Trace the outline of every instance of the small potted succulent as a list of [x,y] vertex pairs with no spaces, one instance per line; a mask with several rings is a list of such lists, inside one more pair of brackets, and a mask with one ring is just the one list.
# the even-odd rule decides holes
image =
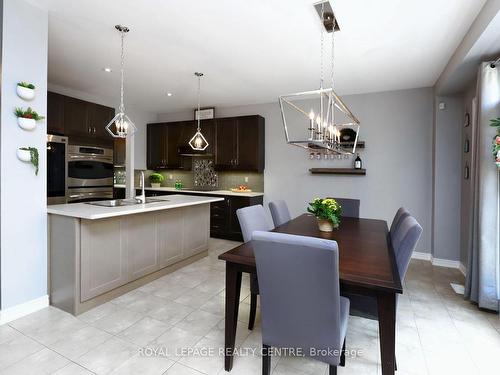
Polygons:
[[39,170],[39,153],[37,148],[33,147],[22,147],[17,149],[17,155],[18,159],[24,162],[31,162],[35,168],[35,175],[37,175]]
[[159,173],[155,173],[157,172],[153,173],[149,176],[149,180],[153,188],[159,188],[164,180],[164,176]]
[[18,124],[22,129],[27,130],[33,130],[36,126],[36,122],[44,119],[44,117],[40,115],[29,106],[25,111],[23,108],[17,107],[15,110],[15,114],[17,118]]
[[33,84],[22,81],[18,83],[16,89],[17,95],[21,98],[25,100],[30,100],[34,99],[35,95],[35,87]]
[[306,210],[316,216],[318,222],[318,226],[320,231],[329,232],[339,228],[342,209],[340,205],[334,199],[330,198],[315,198],[311,203],[310,201],[309,206]]
[[496,118],[491,120],[490,126],[498,128],[497,129],[497,134],[494,136],[493,141],[493,146],[492,151],[496,166],[500,169],[500,118]]

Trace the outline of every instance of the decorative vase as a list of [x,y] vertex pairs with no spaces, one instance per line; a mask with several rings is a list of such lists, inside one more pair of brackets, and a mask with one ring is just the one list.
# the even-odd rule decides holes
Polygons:
[[162,183],[151,183],[151,187],[154,188],[160,188],[161,184]]
[[333,230],[338,228],[338,224],[336,227],[331,221],[327,219],[323,219],[317,218],[318,226],[320,231],[327,232],[332,232]]
[[22,129],[27,130],[31,130],[35,129],[36,125],[36,123],[35,119],[26,118],[20,117],[18,117],[17,120],[18,124]]
[[35,90],[21,86],[18,85],[16,89],[17,95],[24,100],[28,100],[27,101],[34,99],[35,95]]
[[20,161],[26,162],[30,162],[31,160],[31,154],[29,150],[25,150],[17,149],[17,156]]

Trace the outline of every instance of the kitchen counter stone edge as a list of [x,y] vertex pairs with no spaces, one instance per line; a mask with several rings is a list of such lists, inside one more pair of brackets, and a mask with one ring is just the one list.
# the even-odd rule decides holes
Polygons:
[[104,207],[96,206],[85,203],[75,203],[69,204],[51,205],[47,207],[47,213],[49,214],[73,217],[83,219],[94,220],[115,217],[172,209],[215,202],[224,200],[223,198],[202,196],[186,195],[171,195],[163,197],[155,197],[155,199],[166,201],[162,202],[154,202],[129,206],[113,207]]
[[[145,190],[154,191],[173,192],[194,194],[201,195],[212,195],[231,196],[254,197],[262,196],[265,194],[262,192],[253,192],[243,193],[233,192],[229,190],[204,191],[202,191],[185,189],[179,190],[172,187],[161,187],[157,188],[149,187],[145,187]],[[125,188],[125,185],[119,184],[115,184],[113,188]]]

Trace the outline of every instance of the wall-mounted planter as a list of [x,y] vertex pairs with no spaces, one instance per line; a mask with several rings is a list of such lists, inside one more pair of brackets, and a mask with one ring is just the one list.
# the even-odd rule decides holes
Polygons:
[[39,167],[39,153],[37,148],[33,147],[22,147],[17,149],[17,155],[18,159],[24,162],[30,162],[35,168],[35,175],[38,175]]
[[35,89],[33,89],[17,85],[16,90],[17,94],[21,99],[29,101],[34,99],[35,97]]
[[31,160],[31,153],[29,150],[17,149],[17,156],[20,161],[26,162],[30,162]]
[[36,128],[36,121],[35,119],[19,117],[17,119],[18,124],[22,129],[27,130],[32,130]]

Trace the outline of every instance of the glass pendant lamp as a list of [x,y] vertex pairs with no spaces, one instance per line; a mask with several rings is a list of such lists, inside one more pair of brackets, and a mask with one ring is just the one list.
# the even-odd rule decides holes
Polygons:
[[193,137],[190,139],[189,144],[192,149],[198,151],[204,151],[209,145],[206,139],[203,135],[201,131],[200,103],[201,91],[201,77],[203,77],[203,73],[195,72],[195,76],[197,77],[198,81],[198,90],[197,97],[198,95],[197,118],[197,130]]
[[115,28],[120,32],[121,38],[121,76],[120,99],[120,105],[118,113],[115,116],[106,126],[106,130],[108,131],[110,135],[116,138],[125,138],[135,133],[137,129],[133,122],[130,119],[125,112],[124,99],[124,40],[125,34],[129,32],[129,28],[121,25],[116,25]]

